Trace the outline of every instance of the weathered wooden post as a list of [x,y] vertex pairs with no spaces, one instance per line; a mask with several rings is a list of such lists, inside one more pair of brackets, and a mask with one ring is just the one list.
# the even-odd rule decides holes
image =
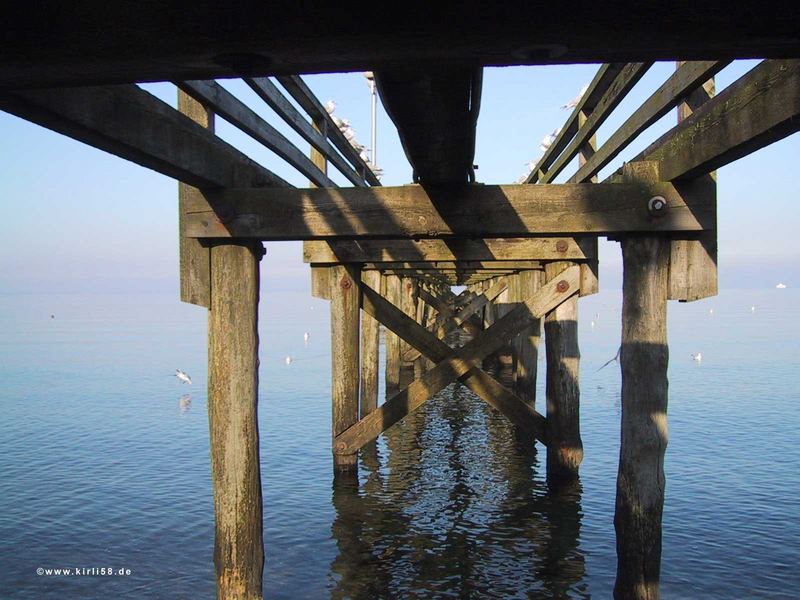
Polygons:
[[261,244],[250,245],[233,243],[211,247],[210,282],[211,294],[208,327],[209,342],[208,407],[211,447],[211,463],[215,518],[215,564],[217,580],[217,596],[221,599],[262,599],[262,574],[264,562],[258,424],[257,420],[259,261],[264,252]]
[[[334,438],[357,422],[359,417],[359,341],[360,284],[361,279],[360,268],[354,265],[337,265],[331,269],[330,289],[332,362],[332,434]],[[357,453],[347,455],[333,454],[334,474],[357,473]]]
[[[521,334],[515,339],[516,353],[516,370],[514,384],[515,394],[532,406],[535,406],[539,346],[541,335],[541,319],[537,321],[531,328]],[[529,271],[519,272],[519,287],[520,299],[525,300],[541,287],[543,271]]]
[[[391,396],[399,389],[400,381],[400,364],[401,366],[400,338],[393,332],[387,329],[385,337],[386,355],[386,363],[385,384],[387,397]],[[387,275],[385,278],[386,299],[393,304],[398,307],[400,306],[400,280],[398,276],[394,275]]]
[[[360,416],[364,417],[377,408],[379,377],[379,322],[362,310],[361,315],[361,350],[360,354],[361,366],[361,383]],[[363,282],[374,290],[380,292],[381,274],[376,270],[363,271],[362,278]]]
[[659,587],[661,548],[661,525],[665,484],[663,462],[668,438],[667,417],[667,376],[668,354],[666,317],[668,289],[669,240],[655,236],[627,237],[622,240],[623,272],[622,344],[620,356],[622,375],[622,416],[620,457],[617,484],[615,523],[618,561],[614,597],[618,600],[654,600],[659,598]]
[[[578,298],[574,295],[545,316],[545,333],[547,366],[546,383],[546,408],[548,444],[547,451],[547,477],[551,482],[576,477],[583,457],[583,450],[580,432],[579,405],[579,364],[580,358],[577,333]],[[562,271],[574,264],[560,261],[545,264],[545,274],[548,282],[558,278]]]

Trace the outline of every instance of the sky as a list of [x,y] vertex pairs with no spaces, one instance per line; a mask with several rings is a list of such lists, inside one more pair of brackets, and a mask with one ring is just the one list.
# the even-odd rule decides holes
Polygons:
[[[177,181],[0,111],[0,205],[0,293],[107,292],[178,292],[178,240]],[[724,288],[759,288],[800,284],[800,213],[794,203],[800,201],[800,135],[796,134],[718,170],[718,223],[720,286]],[[538,159],[541,138],[564,123],[570,112],[561,108],[592,80],[598,65],[496,68],[485,70],[476,148],[477,180],[486,183],[511,183],[526,171],[527,161]],[[361,72],[303,77],[321,101],[337,100],[336,116],[350,120],[360,142],[370,145],[370,91]],[[261,276],[275,289],[309,290],[310,272],[302,262],[300,242],[268,243]],[[379,104],[378,135],[378,163],[384,170],[383,185],[401,185],[411,182],[411,171],[392,123]],[[597,133],[600,145],[675,69],[672,62],[655,64]],[[275,155],[217,117],[217,134],[294,185],[306,187],[306,179]],[[241,82],[233,80],[220,82],[303,149],[308,146]],[[602,179],[676,124],[676,113],[672,110],[600,173]],[[619,244],[600,239],[600,287],[619,286],[622,277]],[[716,76],[718,92],[756,65],[756,61],[737,61]],[[175,107],[177,92],[172,83],[144,84],[145,89]],[[571,164],[555,182],[562,182],[578,168]],[[332,167],[329,174],[338,184],[349,185]]]

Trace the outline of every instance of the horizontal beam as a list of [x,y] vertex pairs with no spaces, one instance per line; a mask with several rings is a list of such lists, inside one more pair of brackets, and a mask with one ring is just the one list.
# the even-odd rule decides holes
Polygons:
[[[209,190],[186,209],[187,236],[201,238],[235,238],[269,240],[296,240],[371,237],[407,238],[435,238],[443,236],[514,237],[584,234],[589,233],[599,235],[632,232],[700,231],[713,228],[716,206],[707,196],[684,196],[670,183],[639,184],[606,183],[601,184],[528,185],[472,185],[435,187],[411,186],[372,188],[275,190],[257,189]],[[649,209],[651,199],[658,196],[667,201],[655,217]]]
[[659,161],[660,178],[669,181],[694,178],[706,174],[788,136],[800,130],[800,60],[769,60],[761,63],[707,102],[677,126],[665,134],[634,160]]
[[339,3],[317,4],[310,10],[307,3],[237,3],[234,11],[229,4],[200,0],[188,6],[179,2],[109,2],[105,0],[84,0],[65,10],[54,10],[49,2],[15,3],[13,14],[3,23],[3,51],[0,57],[0,85],[5,88],[218,78],[230,76],[375,70],[425,62],[447,68],[454,65],[491,66],[528,64],[628,62],[639,60],[686,60],[800,56],[795,3],[748,0],[727,3],[674,0],[634,10],[629,0],[606,0],[599,11],[597,1],[575,0],[568,3],[515,0],[497,3],[469,0],[460,2],[386,3],[359,6],[351,15],[343,14]]
[[405,269],[450,271],[457,270],[483,271],[506,270],[537,270],[543,268],[541,261],[523,260],[517,261],[438,261],[416,262],[370,262],[362,264],[362,270]]
[[77,140],[126,159],[196,187],[273,186],[289,187],[289,184],[169,105],[135,85],[110,86],[0,92],[0,109]]
[[309,263],[354,263],[408,261],[505,261],[528,260],[566,260],[579,261],[595,258],[594,248],[571,237],[557,238],[498,238],[474,239],[464,238],[404,240],[383,240],[361,239],[357,241],[306,241],[303,245],[303,261]]

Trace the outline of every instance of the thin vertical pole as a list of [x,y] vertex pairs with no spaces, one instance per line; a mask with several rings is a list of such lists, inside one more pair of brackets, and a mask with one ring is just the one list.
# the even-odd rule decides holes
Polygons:
[[661,525],[665,484],[663,464],[668,437],[667,418],[668,383],[667,378],[668,352],[666,323],[669,257],[669,241],[655,236],[627,238],[622,241],[623,274],[622,344],[620,358],[622,377],[622,409],[621,442],[617,487],[615,522],[618,561],[614,597],[618,600],[656,600],[659,596],[661,548]]
[[[359,372],[360,368],[359,355],[360,269],[352,265],[338,265],[331,268],[331,278],[330,289],[332,364],[332,434],[334,438],[358,421],[359,403]],[[357,472],[357,454],[347,455],[334,454],[334,474]]]
[[[387,396],[391,396],[398,391],[400,382],[400,365],[401,361],[400,344],[400,338],[394,333],[387,329],[385,337],[386,353],[386,363],[385,384]],[[386,299],[397,307],[400,308],[400,278],[395,275],[385,276],[386,290]]]
[[[547,480],[557,481],[576,477],[583,457],[583,449],[580,431],[579,404],[580,399],[579,384],[579,367],[580,357],[577,334],[578,298],[574,295],[545,316],[545,334],[547,366],[546,383],[546,412],[549,443],[547,449]],[[573,264],[568,262],[555,262],[545,265],[546,281],[557,279],[561,272]]]
[[262,574],[264,562],[258,424],[257,420],[259,261],[263,253],[261,246],[226,244],[210,248],[211,293],[208,326],[209,335],[208,406],[210,437],[212,481],[215,516],[215,562],[218,598],[262,599]]
[[[377,408],[379,367],[379,322],[362,310],[361,315],[361,387],[360,414],[362,418]],[[363,271],[362,279],[366,285],[379,292],[381,275],[377,270]]]

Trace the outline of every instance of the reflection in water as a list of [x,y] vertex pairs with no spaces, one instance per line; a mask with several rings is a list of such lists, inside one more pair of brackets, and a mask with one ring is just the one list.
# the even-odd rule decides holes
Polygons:
[[191,409],[192,398],[191,394],[183,394],[179,399],[179,406],[180,414],[184,415]]
[[359,482],[338,479],[332,492],[336,517],[331,530],[339,551],[331,566],[331,594],[333,598],[457,597],[468,598],[584,598],[589,597],[585,583],[585,560],[579,544],[582,512],[580,481],[549,491],[535,449],[500,415],[459,384],[452,385],[384,435],[383,439],[362,452]]

